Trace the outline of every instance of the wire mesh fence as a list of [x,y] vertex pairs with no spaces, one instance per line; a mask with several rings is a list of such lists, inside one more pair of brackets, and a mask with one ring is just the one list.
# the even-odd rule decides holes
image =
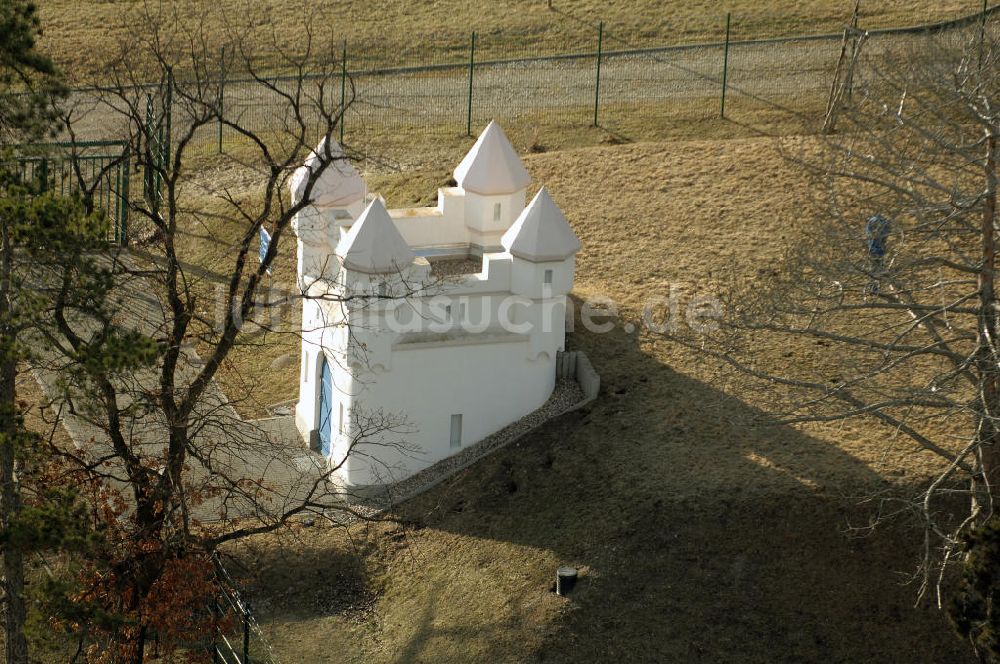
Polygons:
[[[465,48],[451,42],[441,45],[442,61],[420,62],[410,51],[394,56],[375,41],[359,48],[347,43],[334,51],[338,60],[321,73],[292,76],[276,62],[266,85],[225,64],[225,53],[220,51],[220,72],[226,72],[221,100],[225,114],[255,133],[281,132],[290,119],[288,99],[283,96],[302,84],[328,108],[348,104],[339,132],[344,142],[369,159],[366,168],[401,168],[431,162],[437,147],[476,132],[491,119],[499,121],[522,148],[584,144],[613,137],[624,140],[667,138],[700,126],[710,133],[721,118],[765,132],[799,131],[821,125],[845,42],[842,34],[760,38],[761,17],[720,17],[717,42],[636,48],[628,37],[594,25],[556,52],[505,33],[471,34]],[[877,29],[870,33],[865,48],[868,55],[911,46],[932,32],[965,29],[986,17],[985,11],[942,24],[912,28]],[[246,140],[245,136],[221,124],[200,129],[197,142],[207,150],[221,152]],[[115,126],[108,122],[95,122],[93,129]],[[781,23],[774,17],[767,17],[766,25]],[[86,135],[90,138],[112,139],[116,136]],[[75,93],[85,99],[88,90]]]

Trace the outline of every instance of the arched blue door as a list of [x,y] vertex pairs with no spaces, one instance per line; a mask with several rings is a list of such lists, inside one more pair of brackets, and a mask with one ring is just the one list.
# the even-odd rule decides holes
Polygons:
[[320,450],[323,455],[328,456],[331,451],[332,428],[331,424],[333,391],[332,374],[327,360],[323,356],[320,373],[319,418],[319,427]]

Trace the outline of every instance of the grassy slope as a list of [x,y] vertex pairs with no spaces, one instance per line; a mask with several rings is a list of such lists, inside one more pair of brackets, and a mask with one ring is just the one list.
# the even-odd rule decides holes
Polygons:
[[[259,603],[282,661],[324,662],[333,654],[348,661],[614,661],[618,655],[630,661],[962,661],[962,652],[934,611],[910,609],[915,589],[895,583],[915,566],[916,535],[898,524],[869,539],[846,539],[842,532],[848,523],[864,523],[870,510],[856,499],[893,482],[920,482],[934,463],[898,453],[881,458],[883,432],[856,427],[751,433],[732,421],[752,406],[718,391],[723,375],[655,339],[616,332],[600,337],[578,332],[571,342],[587,350],[604,379],[605,395],[589,413],[569,417],[468,471],[408,506],[405,516],[420,527],[352,532],[350,546],[341,532],[303,528],[281,547],[262,539],[251,554],[266,592]],[[759,264],[776,261],[803,192],[795,173],[782,163],[767,141],[739,139],[590,148],[530,156],[526,161],[536,180],[549,186],[583,241],[576,292],[582,296],[603,292],[622,302],[633,319],[646,295],[682,281],[692,289],[711,289],[720,268],[730,265],[752,280]],[[849,3],[814,0],[791,7],[772,2],[555,2],[556,12],[537,2],[407,4],[385,1],[337,3],[338,20],[353,44],[375,44],[390,26],[395,36],[384,38],[402,58],[459,56],[468,29],[498,29],[538,48],[557,49],[591,31],[582,25],[605,19],[610,30],[640,44],[713,39],[718,35],[721,11],[734,10],[744,33],[828,32],[843,23]],[[124,2],[42,1],[48,47],[77,73],[92,70],[117,33]],[[290,340],[235,358],[260,405],[294,396],[297,367],[274,372],[269,362],[297,350]],[[425,201],[448,173],[446,168],[371,178],[393,206]],[[887,0],[867,24],[913,23],[977,9],[973,3]],[[547,592],[555,566],[569,563],[585,570],[583,585],[570,603]],[[277,32],[290,42],[300,27],[298,8],[272,1]],[[679,136],[743,135],[739,127],[683,126]],[[820,363],[815,347],[792,348],[796,361]],[[206,4],[183,0],[171,4],[194,18]],[[457,162],[462,146],[449,134],[445,163]],[[225,257],[224,244],[201,255],[206,265]],[[276,279],[289,280],[290,255]],[[242,391],[235,377],[225,386],[233,395]],[[520,151],[530,144],[531,136],[515,137]],[[350,552],[353,545],[363,554],[360,565]],[[574,146],[572,137],[551,147]]]
[[[307,12],[318,12],[311,25],[331,31],[337,41],[347,39],[355,63],[366,57],[403,62],[443,61],[466,58],[469,32],[478,30],[481,57],[517,55],[520,48],[547,52],[593,50],[596,24],[604,20],[610,44],[654,45],[722,39],[725,11],[734,13],[734,35],[739,38],[839,31],[848,20],[854,3],[847,0],[806,0],[792,4],[769,0],[730,0],[721,4],[707,0],[555,0],[551,11],[544,0],[498,0],[486,3],[472,3],[455,0],[409,3],[392,0],[350,0],[334,3],[313,3],[260,0],[252,3],[255,12],[267,12],[280,44],[287,47],[298,42]],[[132,0],[81,2],[75,0],[39,0],[47,36],[42,43],[68,70],[79,75],[93,72],[129,30],[127,12],[143,5]],[[974,0],[882,0],[877,3],[862,3],[862,26],[883,27],[939,20],[977,11],[982,7]],[[218,35],[224,17],[245,13],[246,0],[222,0],[213,4],[198,0],[174,0],[168,6],[192,25],[204,16],[210,44]]]
[[[586,350],[603,378],[602,398],[587,413],[569,416],[409,504],[402,515],[416,527],[352,533],[367,569],[345,559],[343,533],[313,529],[295,531],[300,540],[280,548],[265,544],[253,555],[264,574],[271,634],[283,660],[318,661],[328,652],[356,662],[463,661],[649,661],[778,662],[822,661],[921,662],[964,661],[964,652],[938,612],[912,608],[916,588],[898,583],[915,568],[921,536],[898,522],[867,538],[846,538],[847,526],[865,524],[873,508],[859,501],[877,490],[919,482],[939,464],[899,448],[884,455],[887,432],[865,425],[751,431],[739,424],[752,410],[753,395],[724,395],[726,375],[648,334],[631,336],[619,330],[605,336],[576,332],[570,343]],[[548,185],[584,244],[578,260],[577,295],[608,294],[623,305],[623,319],[635,321],[645,298],[680,283],[687,293],[711,292],[721,271],[732,267],[745,280],[778,259],[806,194],[796,173],[765,138],[722,142],[696,141],[580,149],[526,158],[536,182]],[[548,592],[556,565],[580,566],[586,579],[570,603]],[[823,359],[815,345],[805,343],[793,348],[761,348],[761,353],[792,352],[794,362],[810,362],[822,371]]]

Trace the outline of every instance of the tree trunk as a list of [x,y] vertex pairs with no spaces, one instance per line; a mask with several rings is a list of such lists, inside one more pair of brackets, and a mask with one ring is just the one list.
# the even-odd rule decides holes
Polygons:
[[979,299],[977,370],[980,390],[977,426],[982,476],[973,492],[974,507],[983,509],[982,518],[988,518],[991,514],[993,505],[1000,497],[1000,430],[997,420],[1000,415],[1000,381],[997,362],[998,356],[994,349],[1000,341],[997,337],[999,317],[995,288],[996,246],[995,230],[997,199],[997,132],[992,128],[987,137],[987,152],[985,164],[985,178],[986,188],[981,232],[982,248],[981,265],[978,279]]
[[139,631],[133,663],[136,664],[143,664],[146,638],[146,627],[142,626]]
[[[0,501],[0,522],[4,531],[16,520],[20,510],[20,498],[17,483],[15,464],[16,423],[14,382],[16,374],[16,363],[9,357],[3,360],[0,369],[0,421]],[[27,646],[24,634],[25,610],[24,599],[23,554],[17,545],[4,547],[3,556],[5,607],[5,651],[7,664],[27,664]]]
[[[18,438],[16,387],[17,363],[11,301],[12,248],[7,225],[3,224],[0,242],[0,527],[4,532],[16,521],[20,511],[20,496],[16,471],[16,446]],[[23,552],[15,545],[8,545],[3,550],[3,561],[5,604],[5,618],[4,627],[6,664],[27,664],[27,644],[24,634],[25,612],[24,597]]]

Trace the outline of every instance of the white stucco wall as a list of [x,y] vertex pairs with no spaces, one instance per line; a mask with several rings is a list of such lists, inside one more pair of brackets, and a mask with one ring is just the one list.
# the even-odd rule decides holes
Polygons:
[[[486,196],[470,192],[465,192],[465,222],[469,232],[470,242],[481,247],[499,248],[501,235],[508,229],[525,207],[526,192],[522,190],[511,194]],[[495,215],[499,206],[499,218]]]
[[[331,464],[337,467],[337,479],[350,486],[398,481],[460,450],[450,446],[451,415],[461,414],[463,447],[476,442],[543,405],[554,388],[556,352],[564,347],[565,294],[572,285],[573,261],[534,264],[503,253],[485,254],[483,271],[449,284],[436,284],[421,297],[354,302],[349,309],[328,300],[306,299],[303,304],[303,376],[296,414],[297,425],[304,438],[316,438],[321,352],[329,359],[334,379]],[[356,417],[368,419],[376,412],[400,423],[402,428],[379,432],[347,455]],[[419,258],[403,276],[413,284],[430,279],[428,261]],[[353,293],[373,289],[371,277],[350,272],[344,274]],[[341,406],[348,428],[344,436],[339,432]],[[552,270],[552,284],[544,284],[545,270]],[[381,280],[399,279],[399,275],[376,277]],[[450,323],[445,308],[451,306]]]
[[[407,344],[394,348],[391,372],[358,370],[355,382],[356,392],[354,401],[362,418],[377,410],[385,412],[390,406],[397,415],[405,415],[408,423],[399,431],[383,431],[355,449],[338,474],[347,485],[369,485],[402,479],[458,451],[450,446],[451,415],[462,414],[462,447],[482,439],[541,406],[552,392],[555,384],[555,357],[545,353],[531,360],[528,339],[514,335],[502,341],[491,343]],[[334,462],[343,458],[348,442],[343,438],[334,446]],[[388,446],[401,441],[417,449],[405,451]]]
[[[575,264],[572,256],[563,261],[532,263],[503,251],[499,240],[525,207],[525,191],[487,197],[452,187],[439,189],[437,206],[389,211],[393,224],[412,251],[435,256],[483,253],[483,271],[441,283],[432,277],[427,260],[419,257],[400,275],[371,275],[341,270],[336,247],[363,210],[360,204],[348,211],[306,209],[294,225],[299,239],[300,286],[310,286],[313,298],[325,292],[376,293],[379,283],[396,281],[395,294],[424,283],[428,289],[417,298],[357,301],[349,307],[308,297],[303,300],[302,371],[295,423],[307,442],[318,437],[320,367],[324,356],[331,365],[334,385],[331,414],[332,448],[330,459],[339,480],[348,485],[368,485],[400,480],[492,434],[543,405],[554,388],[556,352],[564,348],[565,297],[572,287]],[[372,435],[345,458],[358,419],[369,419],[374,412],[401,422],[401,428]],[[462,447],[451,448],[451,415],[462,415]],[[452,327],[442,326],[447,305],[451,305]],[[340,433],[340,409],[344,412],[346,432]],[[457,326],[461,314],[472,327]],[[545,284],[546,271],[551,269],[551,283]]]

